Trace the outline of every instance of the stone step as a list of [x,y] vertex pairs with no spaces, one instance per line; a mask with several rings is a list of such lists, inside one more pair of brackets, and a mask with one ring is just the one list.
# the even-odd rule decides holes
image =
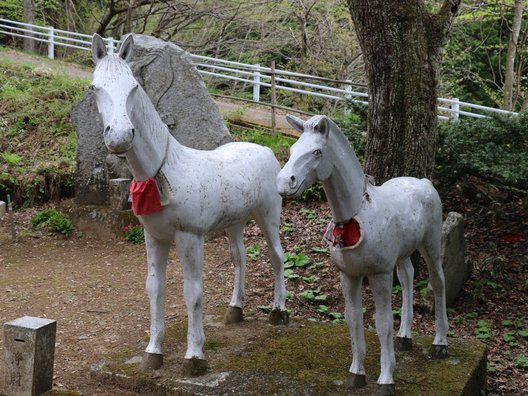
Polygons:
[[[372,395],[378,393],[377,378],[379,374],[379,343],[374,330],[367,330],[366,335],[368,349],[366,361],[367,387],[352,391],[344,387],[351,361],[351,350],[348,329],[345,324],[317,323],[305,321],[294,321],[286,327],[268,325],[266,318],[250,319],[236,325],[222,325],[220,316],[216,317],[208,316],[205,330],[207,339],[205,349],[209,370],[205,376],[187,379],[180,374],[186,342],[186,321],[175,321],[169,325],[165,344],[164,367],[152,372],[145,372],[140,369],[141,356],[146,345],[123,345],[123,351],[92,367],[91,375],[99,381],[126,389],[133,389],[141,394],[202,395],[242,394],[251,395]],[[433,337],[425,336],[414,336],[412,351],[396,353],[396,368],[394,373],[397,394],[409,396],[424,395],[478,395],[486,386],[487,347],[477,340],[451,338],[449,349],[451,356],[445,360],[432,360],[427,356]]]

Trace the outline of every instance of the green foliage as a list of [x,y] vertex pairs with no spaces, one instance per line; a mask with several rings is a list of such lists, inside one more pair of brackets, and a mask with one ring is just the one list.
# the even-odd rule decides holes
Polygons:
[[524,355],[521,355],[515,359],[515,365],[517,368],[528,369],[528,357]]
[[252,244],[254,245],[249,246],[246,250],[248,256],[252,261],[256,261],[261,252],[260,246],[256,244]]
[[278,134],[274,136],[268,132],[258,129],[250,129],[252,130],[237,128],[235,126],[231,128],[231,132],[234,139],[238,141],[243,141],[250,142],[271,148],[277,158],[282,162],[286,162],[289,156],[289,147],[293,144],[295,140],[294,138]]
[[63,191],[66,195],[71,190],[75,168],[76,134],[70,121],[70,106],[81,98],[88,83],[53,75],[51,72],[27,66],[16,65],[1,59],[0,64],[0,137],[0,153],[4,153],[0,159],[0,199],[3,194],[11,193],[15,201],[30,205],[36,202],[57,198]]
[[281,225],[281,231],[286,234],[293,232],[294,228],[293,224],[284,222]]
[[302,253],[298,253],[286,252],[284,255],[284,266],[286,269],[296,267],[303,267],[307,266],[310,262],[309,258],[306,254]]
[[522,113],[518,116],[496,116],[478,119],[462,119],[458,121],[443,122],[439,124],[439,136],[436,162],[437,166],[436,176],[441,184],[449,185],[464,177],[472,175],[502,185],[524,188],[528,185],[528,125],[528,113]]
[[2,14],[1,18],[8,19],[19,21],[23,21],[23,2],[19,0],[0,0],[0,9],[2,10]]
[[285,278],[291,280],[298,279],[299,277],[300,276],[296,274],[293,269],[289,268],[287,269],[285,269],[284,274]]
[[477,326],[475,330],[475,334],[477,338],[483,340],[492,339],[494,336],[493,331],[491,328],[490,323],[486,320],[480,320],[477,322]]
[[142,225],[141,224],[137,225],[128,224],[123,228],[124,236],[125,240],[134,244],[139,244],[144,243],[144,230]]
[[2,158],[8,165],[13,166],[18,164],[22,161],[22,157],[21,157],[17,154],[13,153],[5,152],[3,153],[2,154]]
[[347,101],[347,111],[344,113],[336,113],[332,115],[332,119],[340,128],[343,133],[347,138],[354,150],[359,160],[363,161],[364,157],[367,133],[368,107],[360,103],[356,103],[351,101]]
[[73,223],[68,215],[57,211],[56,209],[50,208],[42,211],[33,217],[31,221],[33,227],[46,227],[50,233],[59,233],[64,235],[68,235],[72,231],[73,227]]
[[299,294],[300,297],[306,300],[314,302],[322,302],[326,301],[328,296],[325,294],[321,294],[320,290],[318,289],[316,290],[306,290],[300,293]]
[[[507,51],[513,20],[513,1],[503,2],[482,2],[479,7],[462,7],[451,30],[450,38],[445,48],[444,60],[442,66],[442,80],[441,89],[447,96],[456,97],[464,101],[494,107],[502,103],[503,69],[506,62]],[[522,76],[526,75],[527,59],[526,42],[521,39],[518,44],[517,56],[515,61],[518,75]],[[526,91],[528,79],[521,77],[519,93]],[[526,33],[528,25],[523,17],[520,36],[523,37]],[[522,96],[516,107],[520,108]]]

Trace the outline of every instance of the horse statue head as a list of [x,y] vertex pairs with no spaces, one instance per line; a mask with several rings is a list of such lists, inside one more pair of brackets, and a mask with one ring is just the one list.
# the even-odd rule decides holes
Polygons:
[[108,53],[103,39],[99,35],[93,34],[92,51],[93,59],[96,65],[92,82],[90,89],[94,91],[98,110],[101,115],[104,127],[104,141],[109,151],[115,154],[123,154],[131,149],[135,134],[134,126],[129,118],[131,98],[137,91],[139,84],[135,79],[127,62],[131,59],[133,50],[133,40],[131,35],[126,38],[120,48],[119,53],[115,54]]

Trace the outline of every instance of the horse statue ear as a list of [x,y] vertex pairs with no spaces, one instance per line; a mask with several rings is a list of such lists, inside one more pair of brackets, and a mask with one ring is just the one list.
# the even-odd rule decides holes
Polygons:
[[327,136],[329,132],[329,125],[328,118],[325,116],[321,116],[321,117],[318,123],[315,125],[314,130],[315,131],[322,134],[322,135]]
[[300,118],[297,117],[290,114],[286,114],[286,119],[291,126],[296,130],[302,133],[304,132],[304,121]]
[[131,34],[130,34],[128,35],[127,35],[122,44],[119,51],[119,56],[128,63],[131,60],[133,52],[133,48],[134,44],[133,38]]
[[100,60],[104,58],[107,54],[107,49],[105,44],[101,36],[100,36],[96,33],[95,32],[92,38],[92,56],[95,64],[98,64]]

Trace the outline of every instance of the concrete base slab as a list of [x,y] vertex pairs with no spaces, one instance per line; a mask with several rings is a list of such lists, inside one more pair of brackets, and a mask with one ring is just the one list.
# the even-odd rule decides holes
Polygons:
[[[249,319],[241,323],[227,326],[223,325],[221,315],[211,321],[212,315],[207,315],[209,319],[205,329],[207,339],[205,349],[209,369],[205,376],[194,378],[184,378],[181,373],[186,340],[186,321],[176,321],[168,325],[163,368],[152,372],[141,371],[139,358],[145,345],[125,346],[122,352],[92,367],[91,376],[102,382],[144,394],[177,395],[215,395],[234,394],[257,395],[374,395],[380,391],[376,382],[379,372],[379,344],[375,332],[371,330],[366,332],[368,348],[366,363],[366,386],[358,390],[349,390],[346,385],[351,358],[349,334],[346,325],[293,321],[287,326],[273,326],[267,323],[267,318]],[[450,358],[443,360],[431,360],[428,355],[433,337],[415,336],[413,340],[413,351],[396,352],[396,369],[394,374],[397,394],[409,396],[426,394],[467,396],[479,394],[486,384],[487,347],[477,340],[450,339]]]

